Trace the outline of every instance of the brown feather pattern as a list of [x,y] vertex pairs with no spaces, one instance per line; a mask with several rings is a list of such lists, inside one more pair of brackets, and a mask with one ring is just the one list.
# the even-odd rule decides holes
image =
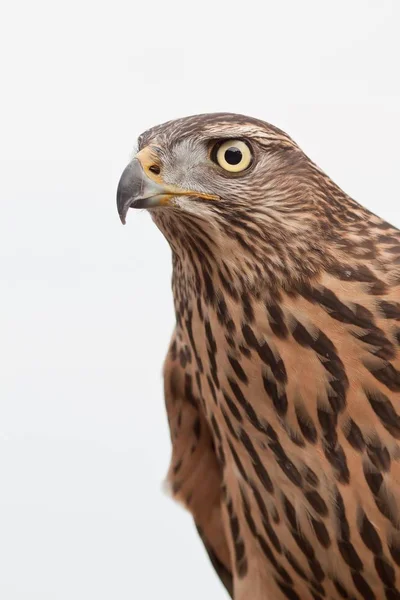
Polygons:
[[250,140],[255,151],[255,167],[244,177],[227,176],[199,163],[195,168],[206,173],[201,181],[192,175],[200,190],[220,195],[221,202],[202,201],[190,211],[180,204],[150,211],[155,222],[167,238],[173,252],[173,291],[177,325],[165,364],[165,394],[172,441],[172,461],[168,476],[174,496],[190,509],[213,564],[234,600],[400,599],[400,287],[400,232],[356,203],[313,163],[285,133],[261,121],[237,115],[219,114],[190,117],[159,126],[142,135],[138,146],[157,145],[166,178],[179,185],[177,147],[185,147],[187,153],[211,140],[229,138]]

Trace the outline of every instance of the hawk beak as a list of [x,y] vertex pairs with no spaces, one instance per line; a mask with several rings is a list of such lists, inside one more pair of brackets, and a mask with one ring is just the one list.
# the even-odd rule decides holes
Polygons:
[[118,185],[117,194],[117,209],[122,223],[125,224],[127,212],[131,208],[152,208],[169,205],[172,197],[182,195],[211,200],[220,198],[217,196],[195,191],[182,189],[172,185],[165,184],[162,180],[159,174],[154,174],[149,168],[148,160],[150,149],[144,148],[128,165],[123,172]]
[[129,208],[150,208],[167,203],[168,199],[172,194],[172,190],[169,190],[167,186],[162,185],[147,176],[139,160],[135,157],[131,163],[127,166],[123,172],[118,185],[117,194],[117,206],[120,219],[124,225]]

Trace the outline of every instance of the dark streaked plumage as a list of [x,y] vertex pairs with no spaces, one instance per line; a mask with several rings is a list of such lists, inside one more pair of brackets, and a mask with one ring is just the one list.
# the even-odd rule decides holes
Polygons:
[[[146,207],[171,246],[173,258],[173,291],[177,323],[165,365],[165,396],[172,441],[172,460],[168,477],[173,495],[190,510],[213,565],[234,600],[400,599],[400,232],[352,200],[307,158],[287,134],[259,120],[228,113],[187,117],[153,128],[139,137],[139,154],[125,172],[119,187],[118,208],[123,220],[129,207]],[[246,160],[242,171],[236,165],[240,151]]]

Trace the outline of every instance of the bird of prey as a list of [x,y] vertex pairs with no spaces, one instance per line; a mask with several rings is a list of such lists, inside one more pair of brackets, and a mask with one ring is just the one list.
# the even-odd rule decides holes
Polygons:
[[263,121],[239,115],[222,113],[187,117],[152,128],[140,136],[138,153],[122,174],[117,193],[118,210],[123,223],[129,208],[145,208],[170,244],[173,262],[172,288],[177,322],[164,366],[166,406],[172,441],[172,457],[168,478],[174,497],[189,509],[214,567],[234,600],[400,600],[400,232],[349,197],[309,159],[288,135]]

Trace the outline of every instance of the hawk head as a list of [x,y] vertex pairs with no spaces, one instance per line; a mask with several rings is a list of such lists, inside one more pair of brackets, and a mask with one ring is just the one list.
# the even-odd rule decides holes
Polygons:
[[163,232],[177,256],[198,249],[214,261],[227,260],[236,272],[248,279],[257,277],[259,272],[283,283],[289,277],[299,278],[316,273],[329,256],[334,245],[338,251],[343,236],[350,234],[351,228],[363,218],[363,209],[340,190],[315,164],[311,162],[292,139],[279,129],[257,119],[226,113],[216,113],[189,117],[169,122],[151,129],[140,136],[138,153],[121,176],[117,196],[118,211],[123,224],[129,208],[144,208],[150,211],[155,222]]

